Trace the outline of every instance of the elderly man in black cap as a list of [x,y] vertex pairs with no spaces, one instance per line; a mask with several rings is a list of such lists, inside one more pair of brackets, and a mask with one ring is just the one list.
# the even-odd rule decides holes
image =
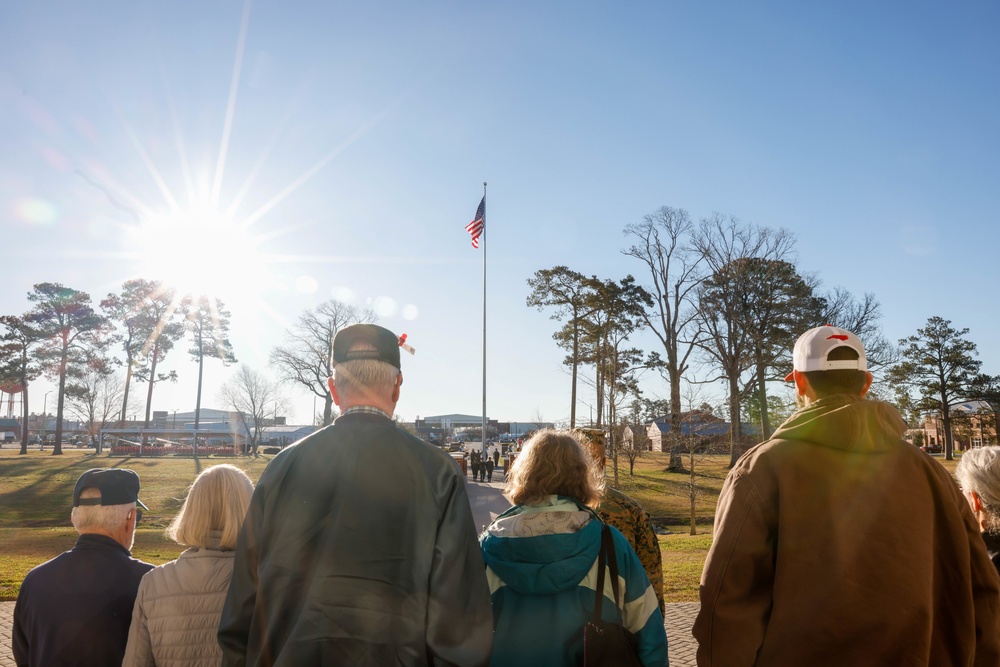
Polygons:
[[80,536],[72,549],[30,571],[23,581],[15,607],[12,634],[12,649],[17,666],[120,665],[124,656],[133,607],[141,577],[154,566],[132,558],[130,554],[136,526],[145,507],[138,499],[139,476],[130,469],[90,469],[78,479],[74,492],[71,520]]
[[399,348],[406,340],[377,325],[357,324],[338,331],[333,344],[330,392],[343,413],[335,422],[284,450],[269,463],[258,483],[237,545],[233,575],[218,632],[225,665],[487,665],[492,648],[492,619],[487,582],[463,476],[449,455],[396,427],[392,419],[402,383]]

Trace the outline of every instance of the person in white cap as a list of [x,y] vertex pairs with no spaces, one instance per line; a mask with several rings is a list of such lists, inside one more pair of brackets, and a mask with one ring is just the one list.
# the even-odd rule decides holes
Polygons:
[[801,409],[777,429],[772,438],[745,453],[730,472],[719,497],[713,542],[703,571],[700,590],[701,607],[693,629],[699,666],[804,665],[811,667],[854,665],[1000,665],[1000,579],[988,556],[976,522],[956,483],[939,463],[901,438],[907,427],[898,411],[887,403],[864,399],[872,380],[861,341],[850,331],[827,325],[806,331],[795,344],[791,374]]

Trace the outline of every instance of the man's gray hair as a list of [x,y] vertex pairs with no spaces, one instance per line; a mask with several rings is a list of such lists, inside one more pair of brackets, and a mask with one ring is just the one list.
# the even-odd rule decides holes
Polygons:
[[973,449],[964,453],[955,471],[955,475],[964,492],[974,491],[980,498],[986,517],[988,531],[992,533],[1000,533],[1000,447],[993,446]]
[[[90,532],[113,532],[121,530],[122,525],[126,522],[129,512],[135,509],[135,503],[103,506],[99,505],[85,505],[74,507],[71,513],[71,520],[78,533],[83,534]],[[101,498],[101,491],[96,488],[86,488],[80,494],[80,498]]]
[[368,359],[339,362],[334,369],[334,382],[338,393],[355,398],[360,398],[367,394],[373,394],[384,397],[390,396],[400,373],[399,369],[386,362]]

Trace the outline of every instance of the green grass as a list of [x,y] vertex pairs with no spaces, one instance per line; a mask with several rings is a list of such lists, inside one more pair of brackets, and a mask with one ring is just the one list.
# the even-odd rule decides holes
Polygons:
[[[0,600],[15,600],[21,582],[28,570],[72,547],[77,536],[69,520],[73,487],[79,475],[91,467],[126,467],[135,470],[141,477],[140,497],[149,508],[136,534],[133,556],[158,565],[176,558],[182,548],[163,536],[163,530],[179,509],[187,488],[201,469],[224,461],[239,466],[256,482],[269,458],[205,458],[149,459],[96,456],[86,450],[67,449],[59,458],[33,448],[26,457],[17,455],[17,448],[8,446],[0,450]],[[690,476],[686,473],[667,473],[667,454],[648,453],[637,460],[633,477],[628,475],[627,460],[619,461],[619,488],[646,507],[656,525],[671,532],[659,536],[662,558],[667,602],[697,601],[701,571],[711,542],[711,527],[718,496],[727,472],[728,455],[701,456],[695,466],[697,536],[690,535]],[[952,473],[957,462],[937,458]],[[610,461],[608,471],[609,482],[612,476]]]
[[96,456],[89,450],[66,449],[62,456],[51,456],[51,450],[39,452],[35,447],[25,456],[18,455],[16,447],[5,446],[0,452],[0,586],[0,600],[15,600],[22,578],[31,568],[71,548],[76,540],[77,535],[70,522],[73,489],[79,476],[88,469],[96,467],[121,467],[136,470],[141,480],[140,499],[149,507],[136,534],[133,556],[145,561],[158,564],[173,560],[183,549],[163,536],[163,531],[180,507],[188,487],[202,469],[220,463],[231,463],[244,470],[253,481],[258,479],[269,458],[193,458],[147,459],[120,457]]

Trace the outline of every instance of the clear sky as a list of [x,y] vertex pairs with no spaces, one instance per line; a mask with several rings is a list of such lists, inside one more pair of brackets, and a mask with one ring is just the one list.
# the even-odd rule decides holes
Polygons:
[[[482,403],[482,250],[472,250],[466,231],[488,181],[488,416],[502,421],[563,420],[569,416],[569,378],[551,334],[560,325],[524,303],[533,272],[560,264],[601,278],[646,277],[638,261],[622,256],[624,226],[665,205],[687,209],[696,220],[716,212],[795,232],[800,269],[858,294],[872,291],[883,304],[885,334],[893,340],[912,334],[934,314],[969,328],[987,372],[1000,373],[996,292],[1000,279],[1000,5],[992,2],[647,2],[365,3],[227,0],[87,3],[42,0],[4,3],[0,11],[0,216],[3,278],[0,314],[23,314],[32,284],[57,281],[101,299],[131,277],[159,278],[214,290],[233,311],[232,341],[239,361],[266,372],[268,353],[301,312],[331,297],[378,310],[381,324],[407,335],[417,354],[403,359],[405,384],[397,411],[404,419],[446,413],[479,414]],[[180,346],[165,360],[182,381],[156,387],[154,410],[192,410],[197,369]],[[217,407],[216,387],[233,371],[209,360],[203,407]],[[231,213],[238,226],[218,233],[190,225],[208,212]],[[295,391],[294,422],[309,422],[313,399]],[[40,413],[47,382],[34,386],[30,408]],[[666,396],[662,380],[647,379],[648,396]],[[586,417],[593,391],[582,388],[579,412]]]

